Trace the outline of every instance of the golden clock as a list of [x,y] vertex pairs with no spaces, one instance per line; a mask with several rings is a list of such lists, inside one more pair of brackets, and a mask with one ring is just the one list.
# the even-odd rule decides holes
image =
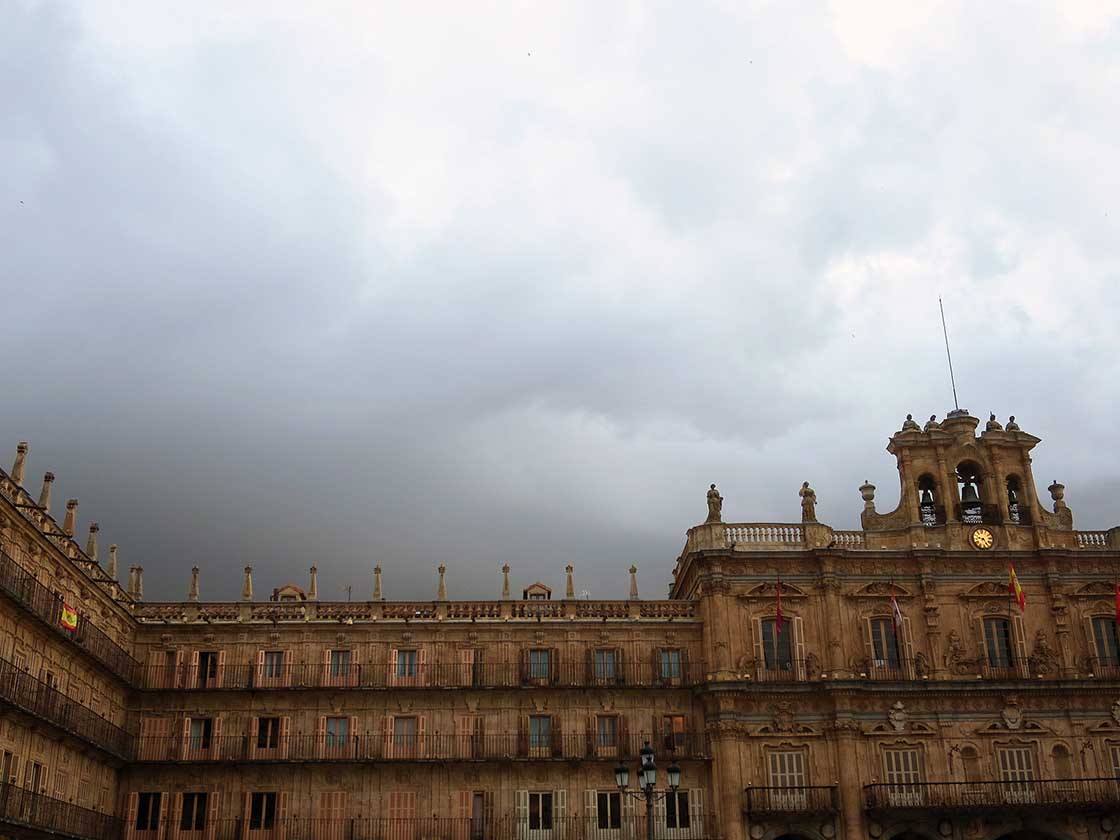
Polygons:
[[975,529],[971,532],[970,539],[973,546],[978,549],[985,550],[991,549],[994,545],[994,535],[989,529],[981,527]]

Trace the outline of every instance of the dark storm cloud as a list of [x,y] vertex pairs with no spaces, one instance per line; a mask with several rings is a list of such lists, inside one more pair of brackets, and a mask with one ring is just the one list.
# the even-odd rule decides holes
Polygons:
[[181,598],[193,564],[202,567],[203,597],[237,598],[242,565],[254,565],[258,596],[319,566],[321,597],[364,596],[380,561],[389,597],[433,597],[436,565],[447,563],[452,597],[491,597],[507,561],[519,586],[538,578],[560,587],[565,563],[576,565],[577,587],[605,597],[626,594],[626,567],[638,564],[643,595],[662,594],[687,527],[703,518],[706,484],[718,482],[731,520],[788,521],[798,516],[797,486],[813,481],[824,520],[845,528],[858,523],[860,482],[874,480],[883,510],[898,500],[893,460],[881,447],[908,410],[923,418],[951,407],[935,299],[946,297],[962,400],[977,415],[1013,413],[1044,441],[1034,460],[1040,486],[1062,478],[1081,527],[1116,524],[1113,421],[1120,373],[1112,348],[1119,293],[1111,77],[1118,25],[1090,4],[1065,3],[1011,20],[962,6],[886,8],[860,3],[661,10],[570,6],[552,16],[448,8],[436,18],[362,4],[313,14],[306,6],[202,7],[181,20],[151,6],[19,3],[0,32],[0,153],[4,315],[3,440],[31,439],[31,489],[46,468],[59,474],[56,498],[81,497],[81,521],[97,519],[126,564],[143,564],[148,598]]

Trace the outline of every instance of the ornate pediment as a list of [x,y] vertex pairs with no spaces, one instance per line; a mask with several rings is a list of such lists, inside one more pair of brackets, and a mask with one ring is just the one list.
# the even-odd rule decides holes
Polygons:
[[968,598],[992,598],[997,597],[1005,599],[1009,598],[1009,592],[1008,583],[1003,581],[984,581],[974,586],[967,591],[961,594],[961,597]]
[[[740,598],[757,599],[776,599],[777,591],[777,583],[768,581],[757,585],[746,592],[739,595]],[[781,585],[781,593],[783,598],[801,598],[806,597],[806,593],[800,588],[783,581]]]
[[1115,596],[1115,583],[1102,580],[1096,580],[1085,584],[1070,595],[1073,597],[1090,597]]
[[896,583],[892,584],[887,581],[873,581],[847,594],[850,598],[889,598],[893,592],[897,599],[909,598],[913,597],[913,593],[906,588]]

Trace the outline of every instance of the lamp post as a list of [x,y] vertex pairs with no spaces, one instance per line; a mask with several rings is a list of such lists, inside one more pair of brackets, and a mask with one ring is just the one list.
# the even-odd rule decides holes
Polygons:
[[681,779],[681,769],[674,759],[667,770],[668,782],[668,790],[658,793],[655,790],[657,771],[654,758],[654,751],[647,740],[639,753],[640,759],[638,774],[638,788],[637,792],[628,790],[629,784],[629,768],[621,762],[615,769],[616,784],[622,795],[646,801],[647,840],[653,840],[653,807],[655,802],[660,801],[678,790]]

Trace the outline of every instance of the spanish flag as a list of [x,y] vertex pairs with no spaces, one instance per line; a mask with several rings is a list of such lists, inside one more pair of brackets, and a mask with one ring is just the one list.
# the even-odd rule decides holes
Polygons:
[[78,614],[75,609],[63,602],[60,619],[60,625],[64,628],[70,631],[76,631],[78,624]]
[[1021,613],[1025,613],[1025,609],[1026,601],[1025,594],[1018,580],[1014,567],[1013,562],[1009,562],[1009,587],[1010,593],[1015,599],[1020,609]]

